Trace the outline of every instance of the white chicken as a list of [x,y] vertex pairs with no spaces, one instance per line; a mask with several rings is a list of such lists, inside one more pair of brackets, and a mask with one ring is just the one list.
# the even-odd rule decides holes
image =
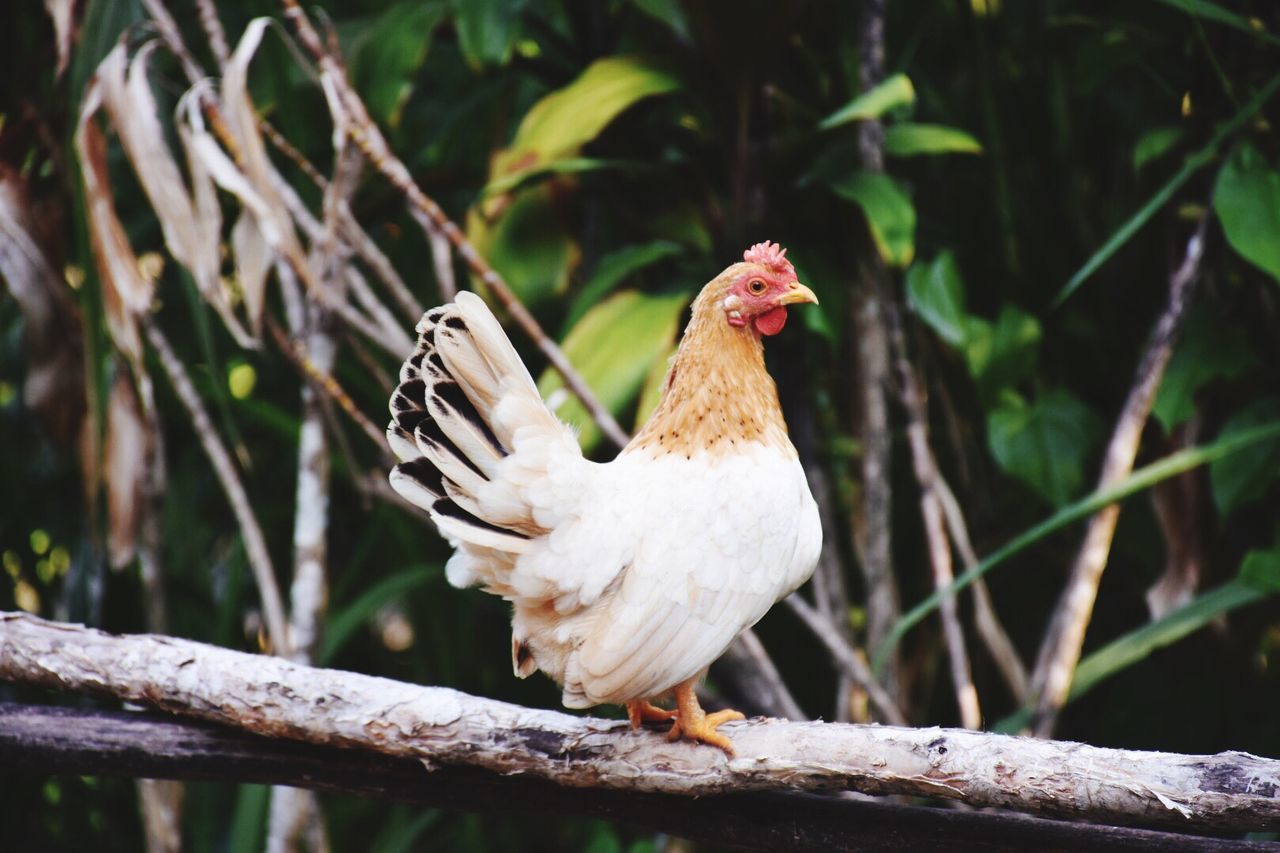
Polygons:
[[[822,544],[818,513],[781,413],[774,383],[764,367],[762,338],[782,330],[788,304],[817,301],[776,244],[756,244],[702,289],[666,379],[662,401],[645,426],[614,460],[601,464],[584,458],[572,430],[550,412],[499,323],[481,299],[470,292],[427,312],[418,325],[418,347],[402,367],[387,435],[400,461],[389,477],[396,492],[425,510],[456,551],[446,566],[448,581],[458,587],[478,585],[512,603],[512,661],[518,677],[541,670],[562,686],[565,706],[582,709],[605,703],[626,705],[633,727],[643,720],[674,719],[670,735],[713,744],[732,754],[732,744],[716,727],[743,715],[735,711],[703,712],[692,687],[738,635],[811,576]],[[674,711],[652,704],[674,696]]]

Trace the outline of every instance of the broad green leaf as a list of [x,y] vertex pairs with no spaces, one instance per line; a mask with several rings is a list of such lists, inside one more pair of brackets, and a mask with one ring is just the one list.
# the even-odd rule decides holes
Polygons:
[[[1263,497],[1280,475],[1280,439],[1257,444],[1248,451],[1219,461],[1210,466],[1210,481],[1213,497],[1220,513],[1224,516]],[[1249,432],[1261,425],[1280,418],[1280,397],[1270,396],[1256,400],[1224,424],[1220,436],[1225,439]]]
[[519,29],[519,16],[524,3],[520,0],[451,0],[459,45],[469,65],[479,68],[489,65],[505,65],[510,58]]
[[1006,304],[994,323],[975,317],[969,317],[964,337],[964,357],[986,405],[993,405],[1003,389],[1012,387],[1035,372],[1038,354],[1038,346],[1042,335],[1040,323],[1035,317],[1010,304]]
[[879,118],[892,109],[915,102],[915,91],[910,79],[905,74],[897,73],[887,78],[874,88],[860,94],[843,107],[822,121],[819,128],[828,129],[853,121]]
[[1144,165],[1161,157],[1175,146],[1182,138],[1184,134],[1183,129],[1177,126],[1163,126],[1150,129],[1144,132],[1135,145],[1132,157],[1132,164],[1135,172],[1140,171]]
[[227,850],[257,850],[265,847],[266,819],[271,790],[268,786],[255,784],[239,784],[237,788],[236,802],[228,827]]
[[367,588],[359,597],[335,610],[327,624],[317,658],[317,665],[328,665],[351,637],[362,626],[384,605],[415,588],[443,577],[439,567],[415,567],[390,576]]
[[433,33],[448,11],[443,0],[406,0],[390,7],[359,35],[350,52],[351,74],[373,117],[393,128],[399,126],[402,109],[413,89],[413,82],[427,55]]
[[671,359],[675,354],[678,344],[673,342],[666,354],[654,360],[640,393],[637,404],[636,415],[634,422],[633,432],[638,432],[643,426],[660,403]]
[[1247,260],[1280,281],[1280,173],[1270,168],[1261,154],[1252,144],[1246,142],[1241,144],[1220,170],[1214,190],[1213,205],[1229,244]]
[[578,295],[573,301],[567,313],[564,326],[566,330],[572,328],[589,308],[597,303],[637,271],[681,252],[681,247],[674,242],[661,240],[645,244],[625,247],[602,258]]
[[1239,571],[1239,579],[1258,591],[1272,594],[1280,592],[1280,545],[1267,550],[1255,549],[1247,553]]
[[1059,389],[1042,395],[1031,405],[1007,392],[999,407],[989,414],[987,420],[988,443],[995,460],[1002,469],[1023,482],[1055,506],[1061,507],[1079,492],[1084,482],[1084,463],[1102,433],[1102,426],[1097,416],[1069,392]]
[[933,262],[925,264],[917,260],[906,273],[906,288],[909,305],[945,341],[953,347],[960,347],[967,341],[969,327],[965,304],[965,289],[953,253],[945,250]]
[[1120,226],[1068,281],[1055,297],[1051,307],[1057,308],[1140,230],[1199,169],[1213,161],[1221,144],[1233,135],[1280,89],[1280,74],[1270,80],[1264,88],[1259,91],[1228,121],[1218,127],[1209,143],[1186,159],[1183,165],[1142,207]]
[[859,172],[848,177],[834,181],[831,186],[839,195],[856,203],[861,207],[882,260],[891,267],[902,268],[909,266],[914,256],[914,243],[916,220],[915,208],[906,192],[893,178],[881,173]]
[[681,37],[686,42],[692,42],[692,34],[688,21],[681,4],[680,0],[632,0],[633,5],[650,17],[669,27]]
[[886,128],[884,136],[884,151],[890,155],[902,157],[951,153],[980,154],[983,150],[980,143],[965,131],[941,125],[913,123],[899,123]]
[[556,209],[548,186],[542,185],[509,197],[509,202],[492,223],[474,208],[469,214],[467,225],[468,236],[479,251],[504,278],[523,302],[532,307],[566,290],[572,273],[580,258],[580,249],[570,236]]
[[1213,463],[1266,441],[1280,438],[1280,418],[1269,423],[1235,435],[1223,437],[1207,445],[1178,451],[1134,471],[1119,483],[1099,490],[1053,513],[1050,517],[1017,535],[959,576],[950,584],[936,591],[911,609],[896,623],[874,655],[873,670],[879,674],[894,650],[908,631],[937,609],[943,600],[951,598],[1007,560],[1067,526],[1127,497],[1200,466]]
[[1153,413],[1168,433],[1187,420],[1195,413],[1195,396],[1201,388],[1218,378],[1229,378],[1238,375],[1254,361],[1246,335],[1233,325],[1226,325],[1206,308],[1195,309],[1187,321],[1186,327],[1168,364],[1153,407]]
[[[571,330],[562,345],[564,352],[608,410],[617,415],[635,398],[655,362],[669,352],[675,340],[681,312],[688,300],[687,294],[650,295],[634,291],[622,291],[591,308]],[[600,438],[600,432],[576,398],[568,394],[556,412],[562,419],[580,429],[579,440],[585,451],[593,448]],[[538,388],[546,399],[563,386],[558,373],[548,369],[539,379]]]
[[491,177],[496,179],[537,168],[555,160],[576,155],[584,144],[596,138],[615,117],[641,99],[669,92],[677,88],[679,83],[673,74],[644,58],[635,56],[615,56],[597,60],[585,69],[580,76],[566,86],[543,97],[525,115],[509,148],[496,159]]
[[571,157],[553,161],[534,168],[518,171],[496,179],[485,186],[481,191],[484,196],[504,194],[527,187],[540,179],[556,175],[564,175],[611,169],[635,171],[653,167],[633,161],[611,160],[596,158]]

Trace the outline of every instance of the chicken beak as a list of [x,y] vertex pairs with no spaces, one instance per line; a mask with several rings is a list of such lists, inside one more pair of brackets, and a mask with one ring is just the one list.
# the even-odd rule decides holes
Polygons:
[[819,300],[811,289],[797,281],[793,283],[786,293],[781,298],[779,304],[786,305],[800,303],[807,303],[818,304]]

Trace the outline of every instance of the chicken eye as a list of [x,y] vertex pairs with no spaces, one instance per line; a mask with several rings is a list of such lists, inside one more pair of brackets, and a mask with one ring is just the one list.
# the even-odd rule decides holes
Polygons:
[[766,285],[761,279],[753,279],[747,285],[750,292],[754,295],[759,295],[764,293],[766,289]]

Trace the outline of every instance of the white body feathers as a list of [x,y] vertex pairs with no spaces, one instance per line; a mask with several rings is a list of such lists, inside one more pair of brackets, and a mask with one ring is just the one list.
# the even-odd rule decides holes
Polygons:
[[387,435],[401,461],[390,478],[399,494],[427,510],[456,551],[446,567],[449,581],[458,587],[480,585],[513,604],[513,664],[519,676],[540,668],[562,685],[564,705],[576,708],[660,697],[704,671],[738,635],[811,575],[822,543],[817,511],[793,448],[788,441],[738,441],[730,453],[720,448],[675,452],[650,445],[632,446],[606,465],[584,460],[572,431],[547,410],[529,374],[494,317],[478,297],[462,292],[455,303],[427,312],[419,326],[419,348],[402,369]]

